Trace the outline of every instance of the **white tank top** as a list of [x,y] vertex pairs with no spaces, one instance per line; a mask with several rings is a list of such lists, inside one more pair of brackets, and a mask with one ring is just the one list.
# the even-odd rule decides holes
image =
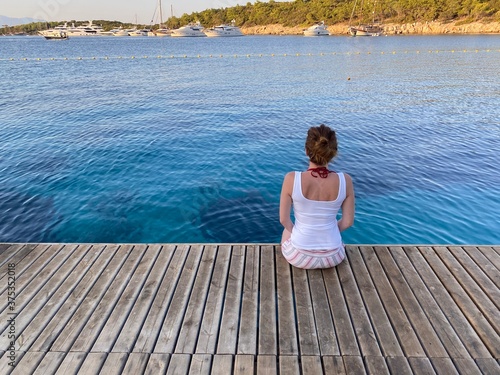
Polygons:
[[346,197],[346,187],[345,178],[343,173],[337,173],[339,180],[339,189],[337,198],[332,201],[319,201],[307,199],[302,193],[301,178],[301,172],[295,172],[294,184],[292,193],[293,209],[295,221],[291,237],[291,241],[295,248],[310,250],[330,250],[339,248],[342,244],[342,240],[337,223],[337,214],[342,204]]

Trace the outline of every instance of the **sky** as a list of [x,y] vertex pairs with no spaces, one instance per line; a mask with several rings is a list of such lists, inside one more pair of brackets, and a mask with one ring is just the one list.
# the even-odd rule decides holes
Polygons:
[[[144,24],[150,24],[158,4],[159,0],[0,0],[0,15],[18,18],[26,17],[51,21],[90,20],[94,19],[111,20],[133,23]],[[173,15],[178,17],[185,13],[196,12],[211,8],[223,8],[244,5],[248,2],[254,3],[254,0],[162,0],[163,18],[166,19],[171,16],[171,10],[173,10]],[[158,22],[157,17],[154,22]]]

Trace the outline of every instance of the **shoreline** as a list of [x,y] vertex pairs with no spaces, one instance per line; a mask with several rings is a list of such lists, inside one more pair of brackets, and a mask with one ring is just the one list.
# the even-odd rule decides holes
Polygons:
[[[439,21],[409,23],[404,24],[388,23],[383,25],[385,35],[434,35],[457,34],[500,34],[500,22],[489,22],[485,23],[477,21],[473,22],[466,22],[462,20],[453,22],[437,22]],[[308,27],[295,26],[297,27],[288,27],[278,24],[272,25],[263,25],[247,27],[241,27],[242,32],[247,35],[302,35],[304,30]],[[331,35],[348,35],[348,23],[338,23],[340,24],[331,25],[327,27]]]

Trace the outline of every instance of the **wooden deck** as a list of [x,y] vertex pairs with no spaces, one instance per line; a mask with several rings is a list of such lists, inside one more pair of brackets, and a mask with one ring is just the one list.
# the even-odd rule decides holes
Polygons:
[[[274,245],[208,245],[0,244],[1,316],[0,374],[230,374],[468,374],[500,374],[500,247],[418,247],[348,246],[348,259],[335,269],[307,271],[291,268]],[[15,276],[14,304],[9,302],[9,273]],[[14,352],[9,337],[13,329],[16,335]],[[9,366],[14,353],[16,367]]]

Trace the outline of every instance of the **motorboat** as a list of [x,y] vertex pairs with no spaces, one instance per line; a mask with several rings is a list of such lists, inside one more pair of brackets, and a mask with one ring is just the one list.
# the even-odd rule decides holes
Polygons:
[[133,29],[128,31],[128,35],[131,36],[135,37],[136,36],[148,36],[148,34],[149,30],[145,29]]
[[204,34],[205,33],[207,37],[225,37],[242,36],[244,35],[241,31],[239,27],[235,26],[235,20],[232,20],[231,25],[223,24],[204,30]]
[[330,34],[323,20],[320,22],[304,30],[304,36],[329,36]]
[[103,30],[102,26],[99,26],[93,25],[92,21],[90,20],[87,25],[75,26],[73,22],[72,27],[68,27],[66,32],[68,33],[68,36],[96,36],[100,35]]
[[172,30],[168,28],[160,28],[158,29],[153,31],[153,34],[156,36],[162,37],[167,36],[171,36],[172,32]]
[[178,29],[173,30],[171,34],[172,37],[206,37],[206,35],[203,31],[203,26],[198,22],[196,23],[191,23]]
[[124,29],[121,27],[116,29],[111,30],[113,36],[117,36],[121,37],[125,36],[129,36],[129,31]]
[[59,30],[53,29],[48,29],[50,30],[39,31],[38,33],[46,39],[68,39],[68,35],[66,31]]

